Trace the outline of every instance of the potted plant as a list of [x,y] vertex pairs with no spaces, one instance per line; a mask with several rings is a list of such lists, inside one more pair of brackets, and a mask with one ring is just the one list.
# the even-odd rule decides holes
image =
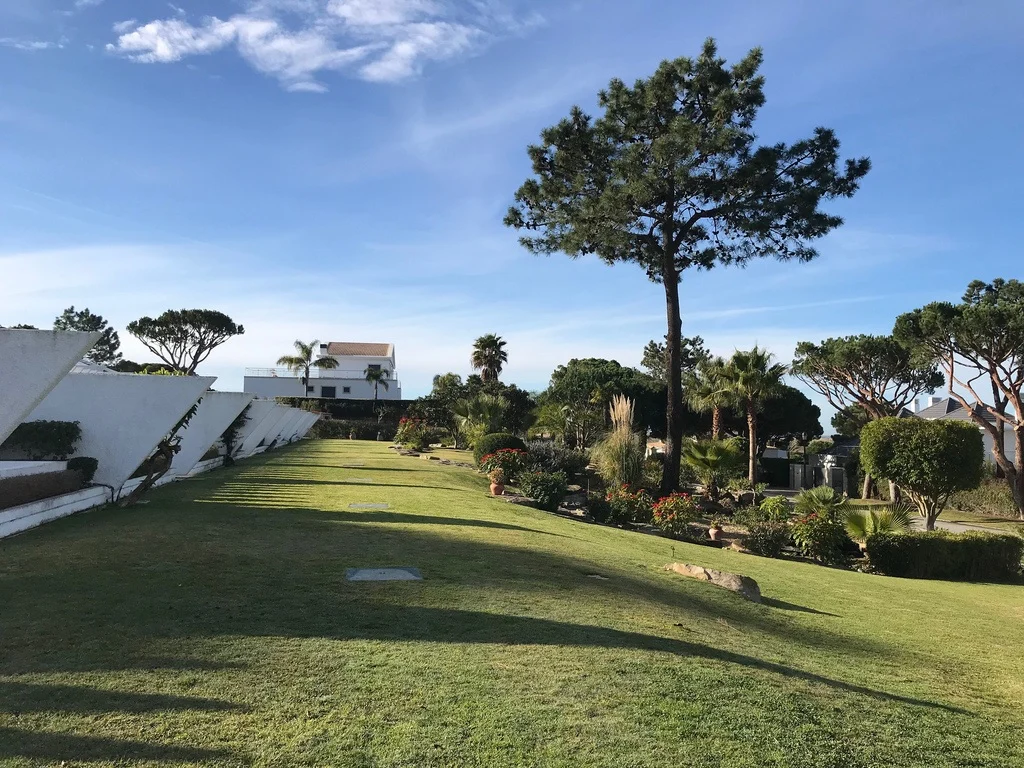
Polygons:
[[495,496],[499,496],[503,494],[505,485],[505,473],[503,469],[499,467],[494,469],[489,473],[491,494]]
[[720,541],[723,533],[722,522],[722,517],[716,516],[711,519],[708,531],[709,537],[712,541]]

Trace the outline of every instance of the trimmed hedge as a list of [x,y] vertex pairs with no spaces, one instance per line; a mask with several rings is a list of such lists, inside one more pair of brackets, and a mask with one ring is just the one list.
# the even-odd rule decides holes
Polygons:
[[1024,555],[1024,538],[1013,535],[998,535],[979,532],[956,534],[946,531],[896,534],[874,534],[867,539],[866,548],[871,564],[884,575],[913,578],[977,581],[1009,581],[1019,576]]
[[87,484],[91,482],[98,467],[98,461],[95,457],[82,456],[70,458],[67,462],[67,469],[77,471],[82,475],[83,483]]
[[523,494],[537,502],[540,509],[556,513],[567,492],[567,480],[564,473],[528,472],[520,475],[517,480],[517,485]]
[[30,460],[65,460],[74,453],[76,445],[80,439],[82,434],[79,422],[39,420],[20,424],[2,446],[22,451]]
[[0,509],[6,509],[80,490],[84,484],[82,475],[78,470],[70,469],[56,472],[18,476],[0,480]]
[[526,446],[522,439],[510,433],[491,433],[478,440],[473,450],[474,462],[478,467],[483,456],[504,448],[510,448],[522,450],[526,451]]

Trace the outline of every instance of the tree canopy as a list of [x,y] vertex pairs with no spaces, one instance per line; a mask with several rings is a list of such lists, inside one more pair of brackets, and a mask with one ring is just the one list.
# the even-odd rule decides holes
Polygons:
[[819,209],[822,200],[853,195],[870,166],[867,159],[847,160],[840,169],[839,142],[832,130],[817,127],[810,137],[793,143],[758,146],[753,122],[765,101],[761,51],[755,48],[731,68],[719,57],[715,41],[708,39],[699,56],[662,62],[652,77],[636,81],[632,88],[616,78],[598,95],[602,114],[595,119],[576,106],[567,118],[542,132],[540,143],[528,149],[534,173],[518,190],[504,223],[523,232],[520,242],[534,253],[563,252],[574,258],[593,254],[607,263],[632,262],[665,289],[667,312],[667,455],[661,487],[666,491],[677,487],[683,422],[681,323],[678,286],[681,274],[691,268],[709,269],[717,265],[743,264],[760,257],[805,261],[817,255],[809,243],[842,224],[841,218]]
[[897,415],[920,395],[942,386],[944,379],[934,363],[914,355],[909,347],[891,336],[854,335],[827,339],[819,344],[804,341],[797,345],[792,370],[794,374],[826,399],[838,411],[858,405],[873,419]]
[[85,358],[98,364],[109,366],[117,365],[121,360],[119,335],[102,316],[93,313],[87,308],[76,311],[74,305],[64,310],[61,315],[54,319],[54,330],[67,330],[89,332],[101,332],[100,338],[92,348],[86,353]]
[[[645,369],[649,375],[658,380],[668,382],[668,363],[669,359],[667,345],[651,340],[645,347],[642,354],[641,367]],[[711,356],[704,344],[704,340],[699,336],[692,337],[682,337],[680,361],[684,376],[694,371],[700,363],[707,361]]]
[[508,353],[504,349],[507,342],[495,334],[486,334],[476,339],[471,356],[471,363],[474,370],[479,370],[481,378],[485,381],[496,381],[499,377],[504,365],[508,360]]
[[236,323],[227,315],[218,311],[203,309],[185,309],[181,310],[168,310],[156,318],[143,317],[128,324],[127,330],[155,355],[175,371],[193,376],[198,366],[207,359],[212,351],[232,337],[244,333],[244,327]]
[[296,354],[292,355],[285,355],[278,358],[277,365],[284,366],[300,377],[303,389],[303,396],[307,395],[309,383],[311,368],[326,369],[336,369],[339,364],[337,359],[332,356],[323,356],[316,354],[319,346],[319,340],[315,339],[308,343],[296,339],[293,344]]

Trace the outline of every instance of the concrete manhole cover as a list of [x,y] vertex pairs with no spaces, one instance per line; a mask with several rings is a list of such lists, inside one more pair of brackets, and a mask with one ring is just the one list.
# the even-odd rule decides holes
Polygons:
[[417,568],[401,567],[394,567],[390,568],[351,568],[346,570],[346,579],[350,581],[407,581],[422,580],[422,576]]
[[380,510],[389,508],[389,504],[385,503],[351,503],[349,506],[350,509],[365,509]]

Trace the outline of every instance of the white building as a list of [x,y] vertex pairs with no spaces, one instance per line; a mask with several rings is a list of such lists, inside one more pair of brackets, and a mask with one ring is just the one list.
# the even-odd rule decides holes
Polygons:
[[303,388],[301,371],[297,374],[285,368],[247,368],[244,377],[244,391],[263,398],[284,397],[333,398],[374,400],[374,384],[366,380],[367,370],[382,370],[386,381],[377,385],[377,398],[383,400],[401,400],[401,384],[397,377],[394,345],[387,343],[331,342],[318,345],[317,356],[333,357],[339,364],[333,369],[311,367],[308,385]]
[[[930,397],[922,400],[923,407],[916,411],[915,415],[920,418],[928,420],[947,419],[966,421],[973,421],[971,413],[964,409],[960,402],[952,398]],[[1008,461],[1015,462],[1015,448],[1013,431],[1003,425],[1004,443],[1004,452]],[[982,434],[986,461],[994,461],[993,441],[992,435],[980,426],[978,428]],[[999,426],[995,418],[978,407],[977,414],[991,424]]]

